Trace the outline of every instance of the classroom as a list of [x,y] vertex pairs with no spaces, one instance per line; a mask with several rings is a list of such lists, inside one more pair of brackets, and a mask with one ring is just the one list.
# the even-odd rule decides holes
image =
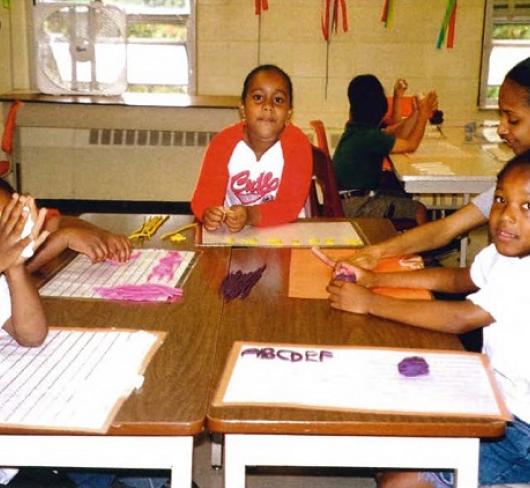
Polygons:
[[[94,408],[108,409],[97,422],[86,390],[69,418],[64,414],[47,424],[41,413],[16,424],[0,418],[0,484],[16,488],[48,486],[110,487],[289,488],[400,488],[408,485],[393,474],[440,476],[420,479],[420,486],[472,488],[483,479],[482,440],[503,438],[511,424],[528,422],[524,408],[513,410],[496,366],[504,360],[489,354],[490,335],[481,332],[499,317],[484,306],[486,283],[478,285],[478,259],[493,248],[505,259],[523,259],[528,251],[512,249],[506,226],[495,234],[492,222],[508,220],[492,190],[498,181],[521,182],[530,137],[513,120],[514,94],[530,88],[509,71],[530,56],[530,8],[524,0],[4,0],[0,4],[0,175],[15,190],[11,209],[0,185],[0,203],[18,216],[19,242],[28,235],[35,244],[24,271],[41,296],[27,295],[46,318],[48,337],[30,352],[57,344],[73,344],[71,350],[57,348],[57,362],[86,356],[93,375],[114,382],[127,384],[115,398],[94,386]],[[387,114],[403,99],[413,107],[394,121],[375,124],[389,150],[376,156],[398,187],[382,210],[350,210],[354,198],[372,199],[380,190],[345,181],[339,164],[340,148],[355,123],[354,100],[349,91],[358,75],[373,75]],[[276,119],[267,121],[278,145],[247,131],[261,125],[256,84],[275,84]],[[390,276],[415,275],[417,268],[447,270],[467,280],[459,289],[429,287],[424,277],[401,283]],[[417,325],[415,317],[444,317],[440,303],[463,314],[475,310],[474,321],[450,329],[430,318]],[[0,350],[27,350],[10,323],[0,341]],[[269,173],[242,178],[248,160],[275,164]],[[519,475],[487,484],[493,486],[530,486],[529,467]],[[12,287],[11,269],[25,264],[0,261],[3,283]],[[422,379],[441,377],[424,402],[411,400],[431,386]],[[411,303],[410,314],[390,310],[392,301]],[[530,303],[518,290],[504,300],[509,304]],[[401,203],[415,205],[413,217],[401,213]],[[21,368],[16,390],[28,388]],[[317,172],[317,160],[324,161],[326,177]],[[498,175],[516,153],[514,167]],[[351,371],[367,372],[361,384]],[[127,358],[127,373],[114,358]],[[387,377],[386,361],[399,375]],[[508,101],[506,109],[500,106],[501,90]],[[72,373],[63,383],[82,381]],[[226,157],[227,172],[216,166]],[[224,149],[238,139],[232,154]],[[489,191],[489,201],[474,202]]]

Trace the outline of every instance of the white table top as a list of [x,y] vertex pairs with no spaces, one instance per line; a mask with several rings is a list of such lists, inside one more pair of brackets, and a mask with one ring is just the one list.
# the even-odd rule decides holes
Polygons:
[[[477,137],[471,142],[465,142],[463,128],[452,127],[442,129],[446,137],[442,138],[437,131],[429,130],[415,153],[397,154],[391,155],[397,177],[403,182],[406,191],[410,193],[451,193],[472,194],[479,193],[488,189],[495,183],[496,176],[505,163],[513,154],[504,144],[500,146],[492,145]],[[497,158],[493,153],[497,152]]]

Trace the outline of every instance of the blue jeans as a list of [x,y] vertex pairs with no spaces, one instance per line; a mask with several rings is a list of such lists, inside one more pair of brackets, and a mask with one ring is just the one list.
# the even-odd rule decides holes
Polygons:
[[[530,425],[514,416],[513,421],[507,424],[505,436],[498,440],[483,440],[480,444],[479,469],[479,484],[484,485],[507,483],[530,483]],[[452,472],[446,471],[442,472],[423,472],[421,476],[435,488],[446,488],[454,486]]]
[[77,488],[111,488],[112,484],[117,480],[127,487],[130,488],[162,488],[167,481],[168,483],[168,477],[145,476],[145,474],[136,476],[119,476],[119,470],[114,473],[102,473],[94,472],[90,473],[76,472],[68,472],[67,476],[75,483]]
[[514,420],[507,425],[505,436],[501,439],[497,441],[482,441],[480,445],[480,454],[479,477],[480,484],[519,483],[530,483],[530,425],[515,417]]

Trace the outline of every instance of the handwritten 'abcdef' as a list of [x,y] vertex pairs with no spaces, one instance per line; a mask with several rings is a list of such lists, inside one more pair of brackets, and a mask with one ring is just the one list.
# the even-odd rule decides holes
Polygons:
[[311,362],[322,362],[326,359],[333,358],[333,354],[331,351],[323,350],[318,351],[312,350],[297,351],[289,349],[279,349],[271,347],[265,347],[263,348],[247,348],[241,351],[241,356],[249,356],[254,355],[257,359],[272,360],[279,360],[293,362],[298,362],[302,361]]

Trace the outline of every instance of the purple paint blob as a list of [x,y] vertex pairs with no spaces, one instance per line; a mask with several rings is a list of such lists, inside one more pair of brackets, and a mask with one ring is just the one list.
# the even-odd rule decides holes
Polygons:
[[411,356],[405,358],[399,362],[398,366],[398,370],[401,375],[408,377],[413,377],[425,375],[429,375],[429,366],[427,362],[423,357],[417,356]]

